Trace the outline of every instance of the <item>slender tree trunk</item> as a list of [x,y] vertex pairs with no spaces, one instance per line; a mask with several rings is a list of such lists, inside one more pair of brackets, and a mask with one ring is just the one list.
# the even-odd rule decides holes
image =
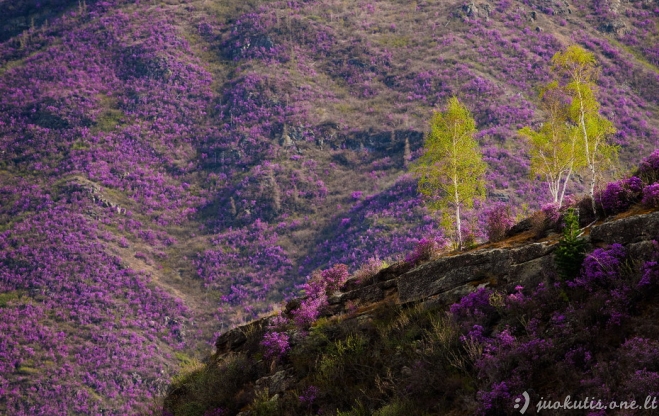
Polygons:
[[452,139],[453,151],[453,173],[454,195],[456,211],[456,224],[458,245],[458,249],[461,250],[462,248],[461,219],[460,221],[460,201],[458,189],[457,156],[457,144],[458,136],[454,126],[453,141]]
[[462,249],[462,236],[461,229],[460,206],[460,200],[458,190],[458,182],[457,173],[454,173],[453,179],[454,187],[454,200],[456,212],[456,233],[457,237],[458,249]]
[[597,215],[596,206],[594,195],[594,191],[596,183],[596,171],[594,162],[591,164],[589,163],[591,171],[591,179],[589,189],[589,193],[590,193],[593,212],[593,213]]
[[572,171],[572,166],[571,166],[567,173],[565,180],[563,184],[559,201],[559,208],[563,207],[562,206],[562,202],[564,198],[565,193]]
[[[462,239],[461,226],[460,211],[460,207],[459,203],[456,203],[456,223],[457,233],[458,245],[458,249],[462,250]],[[456,194],[457,196],[457,191]]]
[[558,198],[560,186],[560,176],[559,174],[558,178],[551,178],[547,181],[548,183],[549,189],[553,200],[553,204],[558,202]]
[[579,83],[579,88],[577,88],[578,95],[580,107],[580,124],[584,140],[584,145],[586,160],[589,168],[591,172],[591,181],[589,189],[589,195],[591,199],[593,213],[596,214],[596,206],[594,196],[595,180],[595,169],[594,154],[592,158],[591,157],[589,146],[588,135],[587,130],[585,124],[585,111],[583,102],[583,98]]

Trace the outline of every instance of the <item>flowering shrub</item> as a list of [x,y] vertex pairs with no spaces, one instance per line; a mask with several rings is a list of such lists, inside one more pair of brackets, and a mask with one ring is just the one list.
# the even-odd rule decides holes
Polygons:
[[365,281],[377,274],[381,270],[387,267],[387,263],[383,261],[376,257],[372,257],[357,270],[354,274],[355,279],[360,283]]
[[447,247],[448,243],[446,240],[440,237],[435,237],[427,238],[423,237],[417,244],[413,252],[412,252],[406,256],[405,261],[413,265],[417,265],[422,262],[429,260],[435,255]]
[[506,233],[514,224],[514,218],[511,213],[510,207],[503,203],[495,203],[485,211],[486,224],[485,228],[489,242],[496,242],[505,238]]
[[542,214],[544,215],[545,227],[551,228],[555,228],[558,224],[561,217],[561,213],[558,204],[553,203],[549,203],[542,206],[541,209]]
[[261,346],[263,347],[265,352],[264,355],[266,359],[275,358],[280,359],[290,348],[289,341],[289,337],[286,333],[280,332],[267,332],[264,336],[261,342]]
[[619,244],[614,244],[606,249],[599,248],[586,256],[583,262],[583,267],[580,276],[567,284],[571,287],[577,287],[592,291],[597,287],[610,287],[613,281],[620,278],[620,267],[626,255],[624,247]]
[[643,179],[645,183],[652,184],[655,182],[659,181],[659,149],[656,150],[649,156],[640,163],[638,170],[638,176]]
[[305,296],[302,300],[298,309],[292,311],[293,316],[293,320],[298,327],[303,328],[308,326],[316,320],[324,308],[327,304],[327,296],[340,288],[347,280],[349,276],[347,266],[342,264],[337,264],[331,268],[318,272],[314,273],[302,287]]
[[300,402],[306,406],[309,407],[313,404],[320,391],[316,386],[310,385],[312,386],[307,387],[307,388],[299,397]]
[[296,310],[292,311],[293,321],[298,328],[306,328],[312,324],[319,316],[323,309],[327,304],[326,296],[318,295],[312,297],[308,297],[304,299]]
[[643,189],[643,182],[638,177],[634,176],[627,179],[607,184],[606,189],[595,196],[596,203],[603,209],[605,213],[616,213],[624,211],[633,203],[637,201],[642,193]]
[[659,207],[659,183],[655,183],[644,188],[643,193],[642,204],[649,207]]
[[[174,350],[209,341],[218,321],[228,327],[260,315],[294,290],[294,282],[321,265],[343,263],[352,268],[371,257],[390,259],[413,250],[420,236],[442,233],[417,196],[416,184],[399,169],[417,154],[425,112],[456,93],[474,110],[489,171],[490,193],[508,190],[512,205],[538,200],[539,190],[529,181],[524,149],[510,145],[514,131],[536,119],[532,88],[548,81],[547,62],[563,45],[552,33],[532,31],[527,15],[509,1],[497,2],[487,19],[476,15],[444,27],[445,6],[440,2],[419,2],[411,14],[408,5],[350,2],[339,8],[324,8],[322,2],[263,2],[209,14],[202,3],[181,2],[178,14],[169,7],[140,7],[127,0],[88,1],[70,9],[60,0],[29,1],[0,4],[0,16],[25,21],[33,14],[35,27],[3,26],[0,42],[0,289],[9,299],[2,309],[0,393],[13,414],[133,414],[149,397],[163,392],[176,362],[166,356]],[[630,157],[659,137],[651,110],[659,96],[658,77],[617,46],[575,30],[575,39],[603,58],[599,90],[604,114],[615,110],[616,140]],[[619,40],[656,64],[655,15],[645,2],[625,2],[625,17],[633,23]],[[197,295],[193,278],[202,280],[206,293],[191,311],[169,294],[171,288]],[[307,325],[323,306],[324,287],[298,312],[299,325]],[[129,266],[144,267],[149,273],[181,274],[183,281],[164,291],[159,285],[179,278],[156,279]],[[655,152],[647,159],[639,177],[649,183],[657,169]],[[607,13],[598,3],[582,5],[575,15]],[[139,257],[119,259],[106,253],[125,255],[130,247]],[[217,310],[215,320],[195,310]],[[438,59],[426,60],[430,44]],[[199,326],[186,332],[188,318]],[[217,51],[233,62],[217,61]],[[350,104],[341,101],[345,90],[350,96]],[[539,8],[532,0],[524,9]]]
[[656,241],[652,241],[655,249],[654,258],[644,263],[641,268],[641,279],[638,284],[639,289],[647,290],[651,289],[656,288],[659,283],[659,262],[656,260],[659,260],[659,243]]
[[320,272],[320,281],[319,286],[324,286],[325,294],[328,295],[336,291],[346,282],[349,277],[348,267],[343,264],[337,264],[330,268]]
[[486,327],[496,310],[490,302],[491,291],[485,288],[481,288],[463,297],[458,303],[451,305],[449,309],[452,316],[456,323],[467,332],[471,331],[476,328],[481,328]]

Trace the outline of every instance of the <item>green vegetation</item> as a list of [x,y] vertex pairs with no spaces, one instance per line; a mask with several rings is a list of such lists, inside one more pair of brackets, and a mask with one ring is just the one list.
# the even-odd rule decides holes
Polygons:
[[125,117],[124,113],[118,109],[107,109],[98,119],[96,123],[97,128],[101,131],[105,132],[109,132],[113,130],[116,126],[120,124],[121,120]]
[[[442,210],[442,224],[446,230],[454,231],[455,242],[460,249],[464,245],[461,222],[461,208],[472,208],[475,199],[483,198],[485,193],[484,177],[486,169],[478,144],[474,137],[476,130],[476,123],[469,110],[454,97],[449,100],[446,111],[434,113],[430,123],[430,132],[425,141],[424,152],[412,169],[419,176],[419,190],[429,201],[428,205],[431,210]],[[449,213],[449,208],[454,210],[454,223]]]
[[[174,414],[184,416],[203,416],[208,409],[223,408],[235,411],[247,403],[236,396],[244,385],[251,380],[254,374],[253,369],[247,362],[245,356],[229,355],[208,365],[202,366],[195,361],[193,367],[183,371],[173,382],[169,398],[173,403],[170,407]],[[182,401],[176,401],[177,396],[184,396],[188,399]]]
[[616,131],[613,123],[600,114],[600,105],[595,96],[596,89],[597,67],[594,55],[577,45],[572,45],[563,52],[556,53],[552,59],[553,68],[555,72],[568,77],[569,82],[564,88],[571,98],[568,109],[571,120],[577,126],[581,139],[580,144],[586,166],[590,176],[588,190],[592,203],[593,212],[595,212],[595,202],[594,195],[599,173],[603,165],[611,162],[617,154],[617,148],[607,142]]
[[578,216],[574,208],[569,208],[564,215],[565,227],[563,230],[562,236],[555,254],[555,262],[560,275],[564,279],[573,278],[578,275],[585,256],[586,248],[586,243],[581,236],[581,231],[579,228]]
[[545,180],[549,188],[553,203],[562,206],[564,195],[574,169],[580,167],[582,159],[577,151],[577,133],[568,125],[569,115],[566,106],[567,98],[557,81],[554,81],[543,88],[540,94],[541,106],[547,116],[547,120],[537,131],[527,126],[519,131],[520,135],[528,139],[531,145],[530,151],[531,159],[531,172],[533,176],[540,176]]
[[[381,303],[360,319],[354,319],[352,314],[320,320],[303,340],[299,341],[284,359],[275,363],[263,359],[258,346],[249,344],[263,334],[254,332],[240,349],[214,361],[205,368],[176,379],[164,407],[176,415],[196,416],[218,409],[234,414],[240,409],[246,409],[256,415],[313,415],[321,408],[325,414],[372,415],[436,414],[437,409],[461,406],[470,400],[455,393],[455,386],[460,386],[467,392],[473,391],[472,377],[465,377],[465,370],[471,367],[469,355],[459,341],[459,331],[454,322],[446,317],[444,307],[404,307],[388,303]],[[293,374],[296,381],[288,386],[285,392],[275,394],[268,385],[257,380],[270,377],[282,367],[289,378]],[[414,399],[408,399],[410,388],[414,393]]]
[[7,307],[10,302],[15,301],[20,299],[22,295],[19,291],[12,291],[8,292],[0,293],[0,308],[2,308]]
[[541,177],[548,185],[554,203],[561,207],[571,177],[576,170],[586,168],[589,178],[588,193],[592,200],[592,208],[595,213],[594,193],[602,168],[616,159],[617,147],[608,143],[609,138],[617,132],[613,124],[600,113],[600,105],[596,98],[596,81],[598,70],[594,55],[577,45],[572,45],[563,52],[556,53],[552,59],[552,70],[555,76],[566,80],[566,84],[562,85],[555,80],[544,87],[540,93],[541,107],[547,118],[538,131],[526,126],[518,132],[531,143],[531,175]]

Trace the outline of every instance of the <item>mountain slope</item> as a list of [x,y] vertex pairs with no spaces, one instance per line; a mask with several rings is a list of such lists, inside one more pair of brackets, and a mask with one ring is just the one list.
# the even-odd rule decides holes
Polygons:
[[[423,131],[433,108],[455,93],[471,108],[478,123],[480,143],[489,166],[488,199],[537,208],[544,197],[542,188],[529,180],[525,144],[514,134],[518,127],[543,119],[536,109],[536,88],[549,79],[548,62],[554,52],[575,41],[593,51],[601,65],[599,93],[604,113],[617,125],[623,171],[656,145],[659,134],[657,51],[657,2],[547,2],[361,1],[251,2],[177,1],[50,1],[17,3],[6,0],[0,6],[0,108],[0,315],[7,324],[1,343],[0,410],[15,414],[100,413],[122,414],[160,393],[185,356],[208,352],[214,334],[271,310],[315,269],[342,262],[354,269],[373,256],[394,261],[424,237],[438,237],[442,232],[424,208],[406,168],[422,146]],[[478,214],[472,215],[472,233],[479,235]]]
[[652,409],[653,393],[659,388],[656,313],[659,247],[654,239],[659,221],[659,212],[636,206],[622,216],[585,227],[587,251],[581,270],[576,276],[559,277],[556,233],[543,238],[526,231],[502,242],[463,253],[443,253],[419,265],[405,261],[368,275],[349,279],[336,291],[329,290],[319,319],[302,325],[297,318],[311,298],[290,302],[284,312],[229,331],[217,339],[217,352],[203,365],[189,366],[174,382],[165,401],[165,413],[176,415],[297,415],[326,414],[349,415],[512,414],[524,404],[524,392],[534,415],[551,403],[564,404],[567,395],[584,410],[583,400],[593,400],[605,414],[627,414],[610,403],[635,400],[638,412]]

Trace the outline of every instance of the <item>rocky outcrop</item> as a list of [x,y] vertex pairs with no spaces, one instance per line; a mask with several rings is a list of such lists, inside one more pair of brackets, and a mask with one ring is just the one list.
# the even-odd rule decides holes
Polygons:
[[[559,239],[555,236],[544,241],[525,243],[517,247],[483,249],[439,258],[414,268],[405,262],[399,262],[381,271],[366,281],[350,280],[336,293],[328,299],[328,315],[338,314],[352,308],[384,300],[395,296],[397,303],[432,302],[452,303],[479,287],[493,286],[505,291],[512,291],[516,285],[529,286],[556,275],[553,254]],[[584,238],[594,247],[616,243],[623,244],[634,258],[649,259],[655,249],[652,240],[659,237],[659,211],[646,214],[611,220],[591,226]]]
[[552,267],[549,256],[556,245],[545,242],[527,245],[519,248],[507,249],[500,248],[488,250],[483,250],[439,259],[428,263],[397,277],[398,296],[401,303],[406,303],[418,301],[443,293],[454,291],[462,286],[475,287],[489,285],[498,285],[512,282],[516,284],[525,283],[542,271]]
[[91,199],[93,203],[98,204],[105,207],[115,208],[118,214],[125,214],[127,210],[114,201],[104,193],[101,187],[95,183],[83,177],[75,176],[66,182],[64,186],[64,191],[70,194],[72,193],[79,192],[86,195]]
[[[542,242],[526,242],[514,247],[486,248],[440,258],[415,267],[403,261],[396,263],[365,280],[352,279],[345,283],[340,290],[329,296],[325,316],[337,315],[386,300],[400,304],[411,304],[421,302],[430,305],[438,303],[450,304],[480,287],[490,286],[506,292],[513,292],[516,285],[531,286],[556,276],[553,254],[559,240],[555,234]],[[659,211],[606,221],[589,227],[586,238],[592,248],[618,243],[623,244],[634,259],[648,260],[656,250],[655,238],[659,237]],[[243,349],[246,339],[245,333],[252,326],[262,329],[269,322],[267,317],[240,328],[236,328],[220,336],[216,343],[218,355]],[[298,300],[293,300],[286,306],[285,314],[300,306]]]
[[590,233],[590,241],[595,245],[619,243],[624,245],[646,241],[659,237],[659,210],[645,215],[638,215],[607,222],[593,227]]

